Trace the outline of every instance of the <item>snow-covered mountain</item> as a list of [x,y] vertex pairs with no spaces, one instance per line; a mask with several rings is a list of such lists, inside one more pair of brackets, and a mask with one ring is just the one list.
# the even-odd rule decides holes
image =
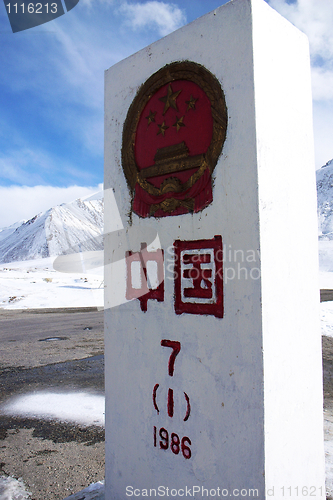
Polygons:
[[6,263],[15,261],[32,260],[38,258],[51,257],[75,251],[101,250],[103,246],[103,193],[98,194],[86,199],[79,199],[72,202],[57,206],[37,215],[30,220],[15,224],[0,231],[0,263]]
[[317,192],[318,214],[319,240],[327,240],[325,241],[333,240],[333,159],[332,159],[316,172],[317,182]]
[[1,229],[0,230],[0,241],[3,241],[1,240],[5,239],[11,234],[20,226],[24,223],[26,222],[26,220],[22,220],[15,223],[8,227]]

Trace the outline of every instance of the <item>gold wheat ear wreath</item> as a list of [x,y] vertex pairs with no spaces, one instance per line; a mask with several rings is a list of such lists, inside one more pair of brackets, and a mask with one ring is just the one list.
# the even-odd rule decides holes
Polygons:
[[[171,63],[155,73],[141,86],[128,111],[123,130],[122,153],[122,166],[127,182],[132,193],[132,210],[141,217],[154,216],[174,215],[201,210],[212,202],[212,193],[211,176],[222,150],[226,135],[227,123],[227,110],[223,91],[217,78],[201,65],[188,61]],[[200,143],[200,130],[195,130],[193,123],[198,123],[202,127],[200,112],[204,109],[204,116],[209,116],[209,134],[206,130],[207,143],[202,150],[191,153],[188,144],[196,140],[195,133]],[[154,152],[147,165],[142,166],[138,160],[138,151],[145,151],[149,149]],[[194,89],[190,96],[188,88]],[[191,86],[188,82],[195,84]]]

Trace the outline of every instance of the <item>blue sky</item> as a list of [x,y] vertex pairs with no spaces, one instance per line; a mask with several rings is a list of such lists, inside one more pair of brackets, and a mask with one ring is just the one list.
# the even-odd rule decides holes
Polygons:
[[[48,23],[22,32],[12,34],[3,2],[0,9],[0,228],[21,219],[31,217],[36,213],[58,203],[70,200],[98,189],[103,180],[103,98],[104,70],[121,60],[172,31],[223,4],[224,0],[179,0],[175,2],[138,0],[80,0],[77,6],[68,13]],[[309,36],[312,61],[316,169],[333,157],[333,0],[269,0],[269,4],[286,17]]]

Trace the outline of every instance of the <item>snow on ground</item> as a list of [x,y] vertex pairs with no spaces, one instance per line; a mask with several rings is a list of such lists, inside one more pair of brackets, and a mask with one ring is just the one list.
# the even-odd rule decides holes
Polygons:
[[326,272],[320,271],[319,274],[319,288],[322,289],[333,289],[333,272]]
[[[0,476],[0,500],[31,500],[31,493],[27,491],[23,482],[21,479],[18,480],[12,477]],[[64,500],[104,500],[104,481],[98,481],[97,483],[93,483],[86,488],[77,493],[65,498]]]
[[324,430],[325,436],[324,434],[325,442],[324,440],[325,450],[325,464],[326,486],[326,491],[329,495],[333,495],[333,427],[332,416],[330,412],[324,409]]
[[[333,241],[319,241],[319,289],[329,289],[333,290]],[[320,304],[321,318],[321,331],[322,335],[333,337],[333,302],[323,302]]]
[[72,422],[85,425],[105,426],[105,399],[104,395],[91,394],[87,392],[50,392],[44,391],[25,394],[14,397],[8,401],[5,405],[0,408],[0,412],[7,415],[16,416],[23,416],[44,419],[59,420],[63,422]]
[[[2,476],[0,479],[0,500],[29,500],[31,497],[31,493],[26,490],[23,481],[20,479],[18,480],[12,477],[8,477]],[[104,500],[104,481],[100,481],[92,484],[83,490],[77,493],[65,498],[64,500]]]
[[333,240],[321,240],[318,242],[319,256],[319,283],[320,289],[333,289]]
[[14,262],[0,265],[0,308],[11,309],[61,308],[66,307],[103,307],[104,300],[103,267],[90,270],[85,273],[64,273],[57,271],[53,268],[54,257],[29,261]]
[[321,318],[321,334],[326,336],[333,337],[333,301],[328,301],[330,302],[323,302],[320,304]]
[[[14,397],[8,401],[0,409],[0,413],[13,416],[23,416],[49,420],[58,420],[62,422],[72,422],[83,425],[94,425],[104,427],[105,423],[105,399],[104,395],[98,395],[85,392],[74,392],[70,393],[52,392],[43,391]],[[0,477],[0,500],[26,500],[30,499],[30,493],[26,491],[23,482],[14,478],[13,477]],[[64,500],[76,500],[84,498],[86,500],[104,500],[104,482],[94,483],[80,492],[73,495]]]
[[0,500],[27,500],[31,498],[31,493],[27,492],[23,483],[22,480],[18,480],[14,478],[10,477],[6,477],[2,476],[0,479]]
[[81,499],[88,500],[104,500],[104,481],[100,481],[92,484],[83,490],[77,493],[65,498],[64,500],[83,500]]

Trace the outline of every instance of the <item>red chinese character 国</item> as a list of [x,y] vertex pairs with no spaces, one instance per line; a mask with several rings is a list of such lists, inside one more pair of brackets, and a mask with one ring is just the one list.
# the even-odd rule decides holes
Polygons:
[[223,257],[222,240],[221,236],[217,236],[209,240],[181,241],[177,240],[174,244],[175,254],[175,310],[176,314],[181,314],[185,313],[205,315],[212,315],[219,318],[223,318]]

